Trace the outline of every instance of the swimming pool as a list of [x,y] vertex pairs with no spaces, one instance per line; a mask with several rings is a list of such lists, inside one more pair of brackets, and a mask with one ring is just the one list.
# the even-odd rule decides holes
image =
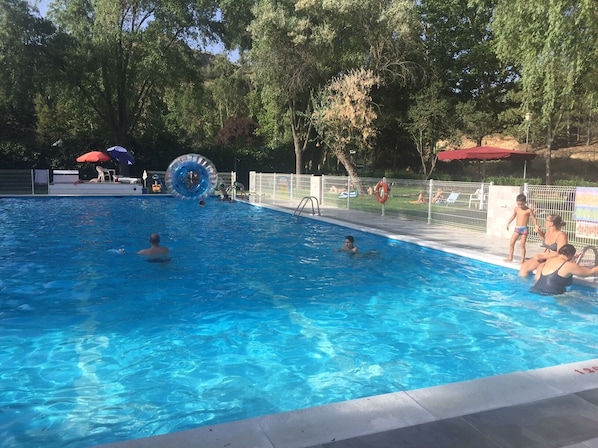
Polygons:
[[[85,446],[140,437],[304,407],[593,358],[597,349],[595,292],[576,286],[574,292],[561,299],[528,294],[529,282],[518,280],[512,271],[412,245],[241,204],[211,202],[203,209],[193,202],[154,198],[66,199],[0,199],[0,273],[0,336],[4,349],[0,355],[1,401],[0,434],[5,446]],[[156,230],[174,254],[170,263],[147,263],[134,254]],[[377,250],[371,257],[334,252],[348,232],[354,234],[362,251]]]

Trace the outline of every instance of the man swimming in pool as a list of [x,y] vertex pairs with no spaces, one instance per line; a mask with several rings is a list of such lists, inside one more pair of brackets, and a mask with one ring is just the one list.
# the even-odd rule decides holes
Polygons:
[[515,225],[514,232],[511,237],[509,248],[509,256],[504,261],[513,261],[514,251],[515,245],[518,239],[521,238],[520,242],[521,254],[521,263],[525,262],[526,258],[526,242],[529,231],[528,226],[530,218],[534,221],[536,232],[539,228],[538,222],[534,214],[532,209],[527,206],[527,200],[525,194],[519,194],[516,198],[517,205],[514,210],[506,226],[508,231],[512,220],[516,220]]
[[160,236],[156,233],[151,233],[149,240],[151,247],[146,249],[143,249],[137,252],[137,254],[145,256],[148,258],[148,261],[165,261],[170,259],[169,252],[169,248],[164,246],[160,246]]

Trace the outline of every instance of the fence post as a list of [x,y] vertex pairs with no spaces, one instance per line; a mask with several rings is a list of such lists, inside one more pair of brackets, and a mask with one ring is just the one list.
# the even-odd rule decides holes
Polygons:
[[483,180],[481,183],[480,190],[479,203],[479,207],[478,205],[479,210],[483,210],[484,204],[484,188],[485,186]]
[[31,180],[31,194],[34,195],[35,195],[35,177],[34,170],[32,169],[30,170]]
[[294,197],[294,188],[295,178],[296,176],[298,181],[300,178],[295,175],[292,172],[290,175],[289,198],[289,202],[290,200],[291,202]]
[[432,220],[431,218],[432,212],[432,208],[433,188],[433,179],[429,179],[428,205],[428,209],[427,224],[431,224]]

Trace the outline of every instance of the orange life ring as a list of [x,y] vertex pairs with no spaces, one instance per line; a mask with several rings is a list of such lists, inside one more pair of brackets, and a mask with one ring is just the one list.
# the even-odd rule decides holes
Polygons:
[[389,189],[387,183],[383,181],[379,181],[375,188],[375,194],[376,198],[379,203],[384,204],[387,200],[389,196]]

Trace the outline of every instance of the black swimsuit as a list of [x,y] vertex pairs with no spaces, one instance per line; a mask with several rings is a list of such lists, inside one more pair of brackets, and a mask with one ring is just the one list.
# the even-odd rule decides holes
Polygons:
[[542,274],[536,283],[532,287],[529,291],[536,293],[546,295],[551,295],[562,294],[566,292],[566,287],[572,285],[572,276],[568,277],[563,277],[558,274],[559,269],[568,261],[564,261],[554,272],[546,275]]

